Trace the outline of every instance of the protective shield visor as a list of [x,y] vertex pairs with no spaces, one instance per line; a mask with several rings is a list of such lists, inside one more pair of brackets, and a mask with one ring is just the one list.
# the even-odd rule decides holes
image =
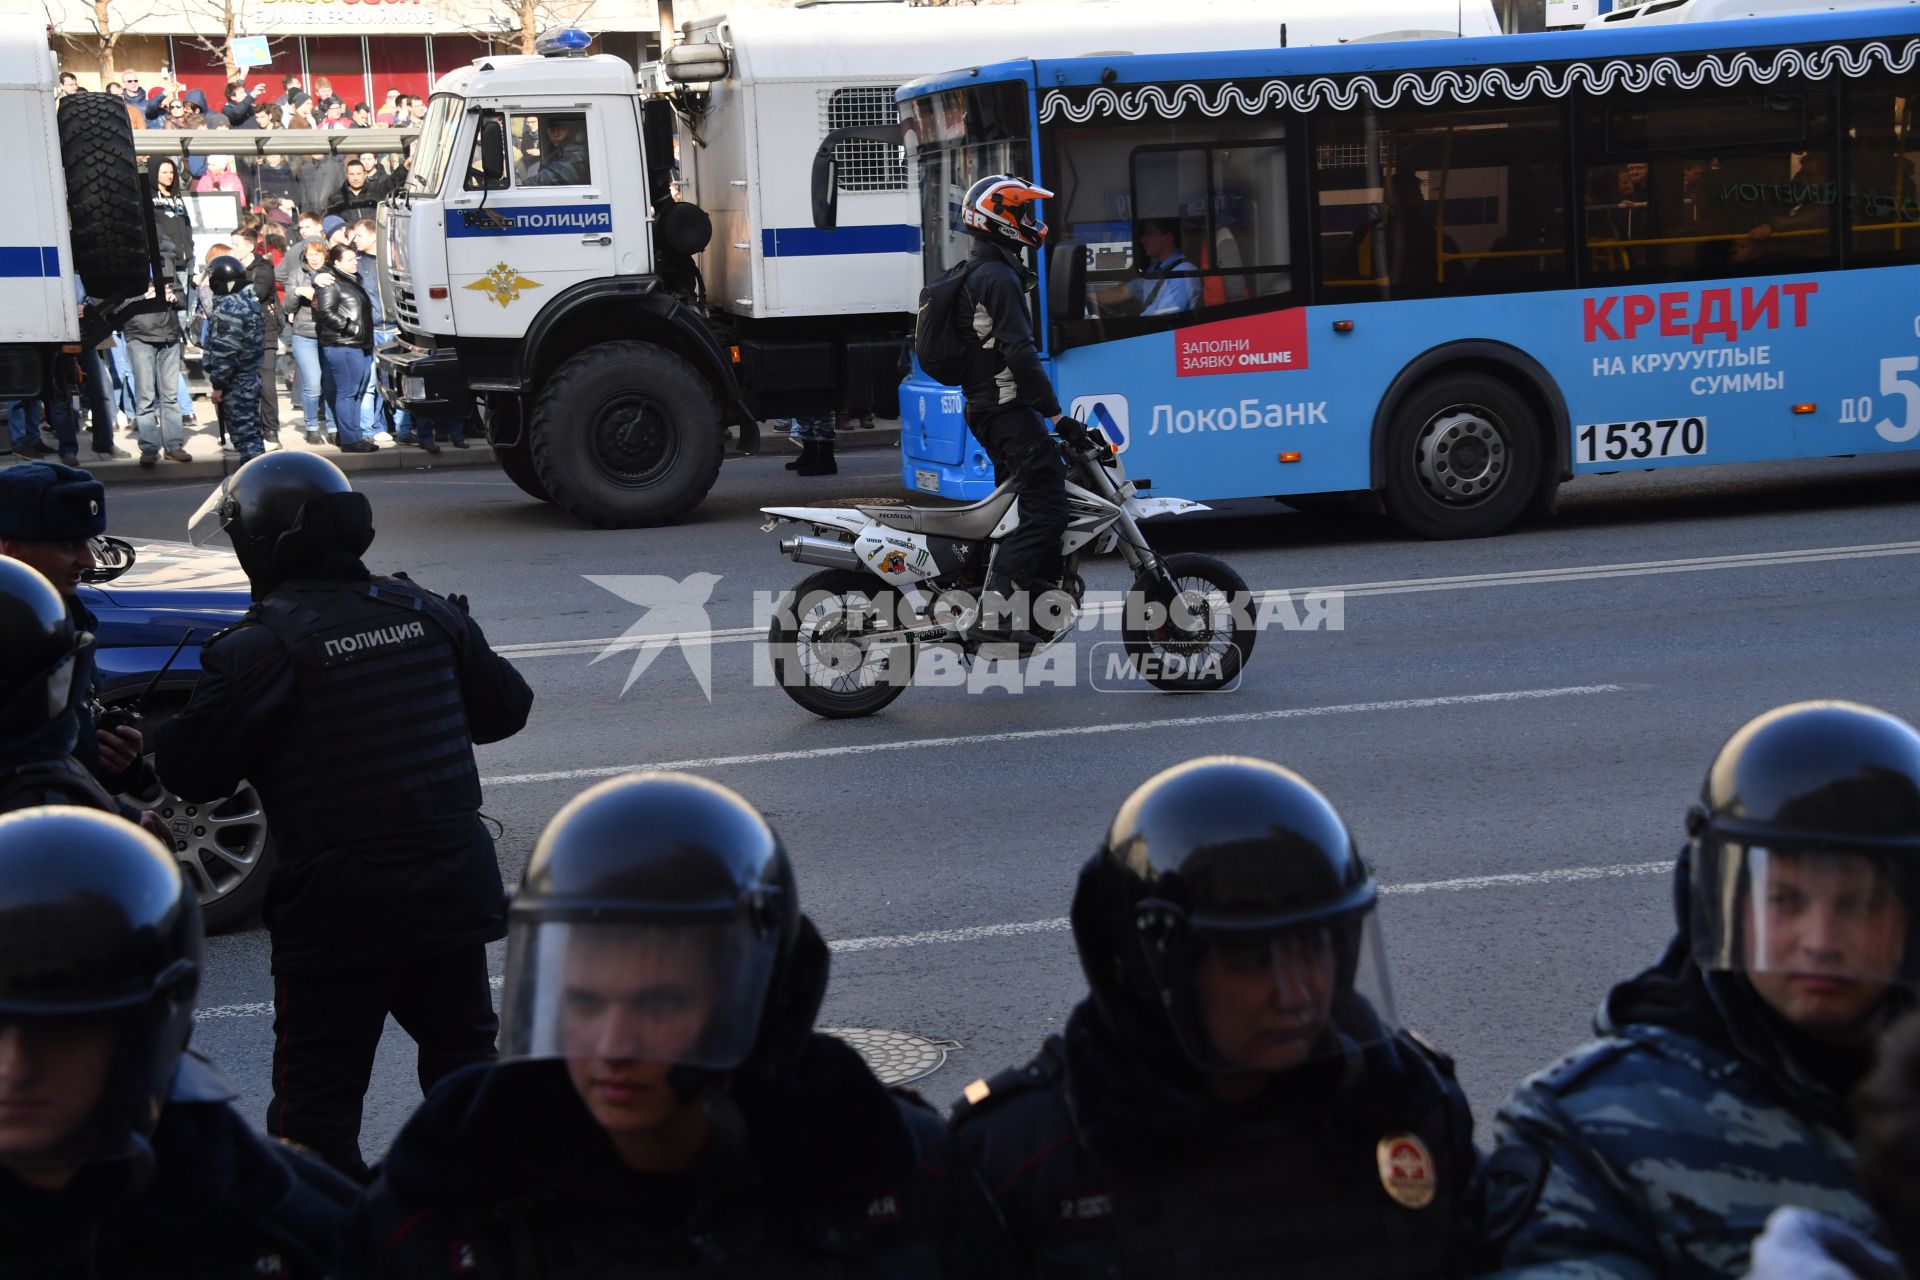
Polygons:
[[1369,911],[1275,928],[1239,928],[1203,921],[1179,926],[1164,940],[1147,944],[1147,956],[1181,1046],[1196,1066],[1213,1073],[1282,1071],[1317,1061],[1348,1056],[1393,1035],[1397,1026],[1383,945],[1376,916]]
[[741,1066],[754,1046],[775,962],[775,938],[737,917],[698,923],[588,923],[519,917],[510,924],[502,1019],[501,1058],[653,1063],[725,1071]]
[[190,542],[197,547],[205,546],[229,526],[237,513],[238,507],[232,496],[233,475],[229,475],[220,482],[188,520],[188,534]]
[[0,1166],[66,1168],[125,1159],[134,1154],[152,1131],[159,1107],[152,1081],[153,1030],[150,1014],[144,1007],[84,1014],[24,1016],[0,1009]]
[[1798,850],[1713,842],[1695,850],[1691,858],[1691,927],[1694,959],[1702,968],[1777,975],[1797,981],[1815,996],[1824,985],[1843,983],[1920,986],[1920,947],[1915,946],[1914,884],[1901,856],[1872,851]]

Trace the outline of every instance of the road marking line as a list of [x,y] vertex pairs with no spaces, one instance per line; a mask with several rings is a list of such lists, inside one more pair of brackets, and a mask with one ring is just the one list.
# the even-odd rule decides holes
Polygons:
[[[1256,604],[1285,596],[1297,600],[1308,593],[1342,593],[1348,598],[1545,584],[1748,568],[1783,566],[1920,554],[1920,541],[1900,542],[1793,550],[1427,578],[1288,588],[1253,592]],[[626,652],[645,644],[740,643],[764,638],[765,627],[739,627],[697,632],[677,632],[567,641],[533,642],[495,646],[497,652],[516,658],[561,656],[588,651]],[[1120,617],[1121,601],[1115,600],[1088,607],[1088,613],[1102,620]]]
[[1590,685],[1394,700],[1096,724],[1087,724],[998,733],[860,743],[784,751],[686,759],[483,777],[482,784],[489,787],[608,778],[640,770],[690,770],[820,759],[921,749],[1009,743],[1050,738],[1098,735],[1132,731],[1211,726],[1342,715],[1548,699],[1625,692],[1626,686],[1615,684]]
[[[1383,895],[1399,896],[1506,888],[1527,888],[1645,876],[1673,870],[1672,860],[1625,864],[1563,868],[1381,886]],[[836,940],[827,944],[834,953],[851,953],[970,942],[1068,930],[1069,918],[1061,918]],[[249,1002],[196,1010],[195,1021],[268,1016],[273,1012],[272,1002]],[[503,983],[498,974],[489,980],[496,991]]]

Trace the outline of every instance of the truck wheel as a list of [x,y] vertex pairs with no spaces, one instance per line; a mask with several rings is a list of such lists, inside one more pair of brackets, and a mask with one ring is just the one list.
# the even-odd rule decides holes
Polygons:
[[67,194],[74,268],[92,297],[123,298],[144,293],[150,282],[142,179],[139,173],[130,123],[123,102],[99,93],[80,93],[58,99],[57,122]]
[[524,441],[512,446],[495,448],[495,456],[507,476],[526,494],[544,503],[551,503],[553,498],[541,482],[533,464],[529,445]]
[[530,425],[530,452],[536,476],[556,504],[576,518],[604,529],[673,522],[699,503],[715,483],[725,448],[717,400],[708,384],[684,359],[661,347],[633,340],[598,344],[567,359],[555,370],[536,401]]

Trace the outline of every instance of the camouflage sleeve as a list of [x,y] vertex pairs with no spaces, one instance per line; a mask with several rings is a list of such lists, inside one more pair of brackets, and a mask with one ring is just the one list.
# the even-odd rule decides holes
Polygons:
[[1532,1211],[1507,1244],[1500,1277],[1533,1280],[1656,1280],[1665,1273],[1658,1242],[1633,1194],[1581,1134],[1552,1092],[1531,1083],[1522,1086],[1496,1116],[1496,1132],[1500,1144],[1529,1146],[1549,1163],[1546,1183]]
[[244,335],[242,329],[244,318],[235,314],[231,308],[222,305],[214,307],[208,319],[203,356],[203,369],[210,384],[217,389],[223,389],[238,371],[238,357]]

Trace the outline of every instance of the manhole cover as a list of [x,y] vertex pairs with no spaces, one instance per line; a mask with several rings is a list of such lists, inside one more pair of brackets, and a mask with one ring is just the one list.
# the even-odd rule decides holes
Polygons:
[[883,1084],[901,1085],[926,1077],[943,1066],[949,1052],[959,1047],[958,1042],[930,1039],[904,1032],[863,1028],[820,1028],[823,1033],[840,1038],[859,1052]]

